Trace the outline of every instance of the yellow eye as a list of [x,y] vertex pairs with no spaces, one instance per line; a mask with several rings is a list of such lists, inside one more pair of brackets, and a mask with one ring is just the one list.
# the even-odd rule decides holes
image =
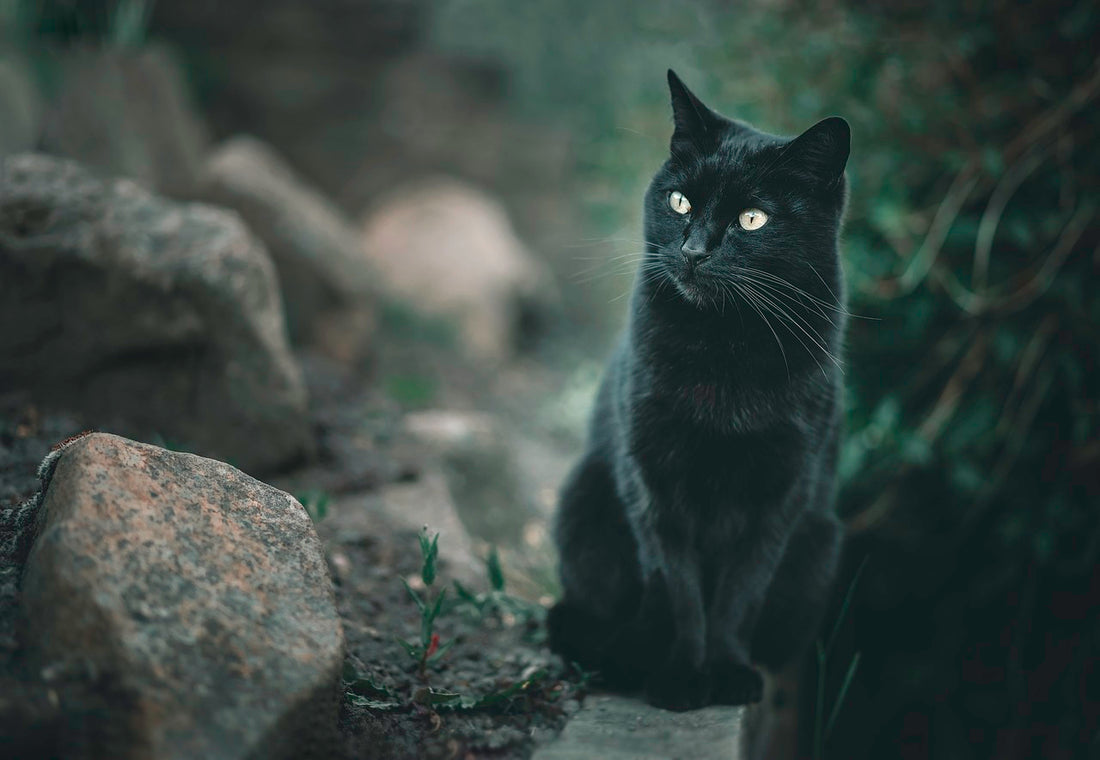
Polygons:
[[679,191],[672,191],[669,196],[669,205],[677,214],[687,214],[691,209],[691,205],[687,198]]
[[758,209],[746,209],[740,213],[738,220],[741,227],[746,230],[755,230],[760,228],[766,224],[769,218],[766,213]]

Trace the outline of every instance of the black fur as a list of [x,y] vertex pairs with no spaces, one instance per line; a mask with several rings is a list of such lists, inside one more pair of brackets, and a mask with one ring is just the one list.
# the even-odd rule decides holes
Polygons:
[[[766,134],[710,111],[669,71],[675,124],[670,157],[657,173],[645,197],[646,254],[637,277],[628,326],[609,363],[593,413],[587,450],[563,489],[556,527],[564,595],[548,618],[551,646],[565,657],[600,672],[612,687],[643,687],[650,703],[672,709],[690,709],[710,703],[740,704],[760,700],[763,680],[755,665],[775,670],[798,656],[814,635],[835,573],[842,533],[831,507],[843,401],[839,366],[845,314],[837,241],[845,203],[849,129],[841,118],[826,119],[792,140]],[[736,219],[747,208],[762,209],[771,218],[760,230],[743,230]],[[680,216],[668,206],[671,192],[682,191],[693,207]],[[683,248],[703,252],[691,262]]]

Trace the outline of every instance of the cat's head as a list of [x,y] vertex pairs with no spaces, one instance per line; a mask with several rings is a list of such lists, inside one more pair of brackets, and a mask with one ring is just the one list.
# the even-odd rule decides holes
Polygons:
[[683,299],[700,309],[721,308],[747,291],[781,305],[796,289],[825,298],[824,290],[839,288],[836,240],[847,193],[844,172],[850,149],[849,125],[839,117],[826,118],[795,138],[776,137],[722,116],[705,106],[670,69],[668,75],[675,125],[670,145],[670,157],[654,177],[646,196],[645,229],[649,258],[643,271],[646,277],[672,284]]

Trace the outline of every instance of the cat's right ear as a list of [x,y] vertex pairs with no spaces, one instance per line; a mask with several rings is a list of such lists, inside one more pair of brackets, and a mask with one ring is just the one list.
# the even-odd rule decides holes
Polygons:
[[722,118],[709,109],[686,87],[673,70],[669,69],[667,73],[673,111],[675,128],[671,139],[670,148],[673,155],[691,154],[704,151],[713,146],[718,134]]

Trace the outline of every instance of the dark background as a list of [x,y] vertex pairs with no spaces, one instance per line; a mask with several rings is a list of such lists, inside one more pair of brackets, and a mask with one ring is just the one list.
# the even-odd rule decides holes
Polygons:
[[[841,114],[852,124],[851,199],[843,246],[852,312],[845,372],[849,395],[839,508],[851,531],[842,593],[862,560],[867,562],[828,664],[827,711],[855,652],[862,658],[826,750],[835,758],[1071,758],[1098,752],[1100,632],[1100,367],[1098,128],[1100,10],[1093,2],[751,3],[628,1],[387,0],[83,2],[0,0],[0,28],[48,97],[64,82],[66,56],[81,48],[159,49],[176,61],[211,142],[244,132],[265,140],[355,219],[396,189],[438,174],[459,177],[502,199],[521,238],[548,263],[561,291],[561,307],[541,326],[526,355],[580,384],[578,412],[560,415],[576,437],[604,354],[622,318],[632,272],[613,258],[638,250],[641,194],[666,149],[671,124],[663,73],[670,65],[710,106],[775,133],[797,133],[825,115]],[[802,683],[816,683],[812,662]]]

